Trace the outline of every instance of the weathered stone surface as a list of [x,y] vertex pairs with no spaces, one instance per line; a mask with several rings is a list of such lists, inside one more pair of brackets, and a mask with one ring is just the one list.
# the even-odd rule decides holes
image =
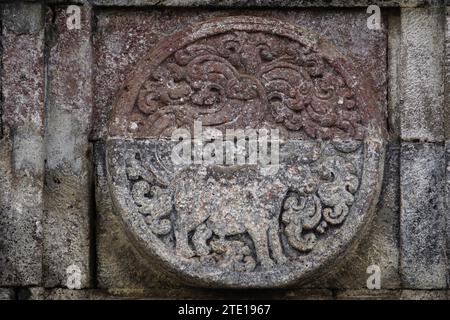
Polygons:
[[283,20],[309,29],[318,33],[332,43],[343,53],[354,57],[354,62],[358,69],[367,76],[371,78],[373,94],[373,99],[380,110],[386,110],[386,57],[386,36],[384,28],[379,31],[366,29],[366,23],[367,15],[363,12],[359,13],[344,11],[328,11],[324,12],[319,10],[290,11],[266,10],[262,11],[248,10],[241,10],[213,11],[185,9],[181,11],[155,10],[146,12],[140,11],[131,11],[124,13],[113,11],[98,11],[96,15],[98,21],[94,40],[96,55],[96,66],[95,83],[96,87],[94,120],[96,124],[93,128],[92,139],[106,138],[107,124],[111,107],[115,100],[118,92],[132,68],[145,53],[152,50],[158,42],[174,32],[205,20],[232,15],[248,15],[259,16]]
[[444,53],[444,8],[422,8],[420,9],[401,9],[401,18],[402,37],[401,44],[401,61],[399,69],[401,75],[400,94],[400,101],[401,115],[400,119],[401,133],[401,139],[409,141],[416,141],[435,142],[444,140]]
[[[180,299],[194,298],[201,299],[213,298],[224,299],[230,298],[245,299],[252,297],[256,299],[332,299],[331,291],[310,289],[302,290],[266,290],[262,293],[258,291],[250,293],[246,291],[240,293],[235,291],[226,292],[222,291],[207,291],[183,289],[183,283],[166,274],[159,268],[149,268],[148,263],[129,241],[119,217],[113,211],[108,191],[104,160],[105,160],[104,149],[102,143],[96,143],[95,153],[96,173],[96,186],[97,194],[96,198],[97,220],[97,264],[98,286],[102,288],[127,288],[110,290],[110,294],[119,298]],[[143,291],[137,288],[148,289]]]
[[33,287],[31,288],[19,288],[17,296],[18,300],[96,300],[115,299],[114,295],[109,294],[102,290],[90,289],[74,290],[57,288],[53,289],[50,289],[42,287]]
[[369,90],[367,81],[349,70],[354,67],[344,57],[340,56],[325,42],[319,42],[319,38],[307,30],[275,20],[266,20],[253,17],[232,17],[225,19],[211,20],[179,32],[165,39],[148,55],[140,61],[116,102],[109,129],[110,136],[141,138],[169,137],[176,128],[185,128],[193,131],[194,120],[219,130],[269,127],[279,129],[283,137],[293,139],[362,139],[370,121],[378,121],[375,106],[365,91]]
[[18,35],[25,34],[37,34],[41,33],[44,23],[44,12],[42,9],[42,5],[38,3],[27,3],[18,1],[18,2],[6,5],[3,6],[2,23],[12,32]]
[[367,268],[374,265],[380,268],[381,289],[395,289],[401,287],[401,283],[399,267],[400,258],[399,241],[398,237],[399,233],[399,198],[400,194],[399,185],[399,174],[400,170],[399,165],[400,148],[398,143],[391,143],[387,149],[385,168],[383,179],[383,185],[376,213],[367,233],[361,240],[357,248],[346,257],[344,261],[327,275],[309,285],[316,288],[344,288],[356,290],[367,289],[367,280],[371,274],[367,274]]
[[92,76],[91,11],[84,6],[81,12],[81,29],[68,29],[66,25],[67,15],[64,8],[56,9],[48,23],[48,37],[49,41],[48,62],[48,86],[46,124],[46,151],[47,157],[45,175],[45,198],[46,208],[44,226],[44,257],[43,261],[44,285],[48,287],[66,286],[71,269],[79,271],[81,281],[76,286],[80,288],[89,287],[91,283],[90,246],[91,239],[90,220],[92,202],[91,197],[91,148],[88,138],[92,113],[93,99],[91,82]]
[[193,299],[236,300],[267,300],[271,299],[286,300],[312,300],[333,299],[333,291],[325,289],[297,289],[293,290],[289,289],[285,290],[270,289],[260,290],[214,290],[198,288],[179,288],[177,289],[162,289],[140,290],[131,290],[117,289],[107,290],[107,293],[113,298],[127,298],[131,297],[135,299],[174,299],[179,300],[195,298]]
[[[341,55],[329,44],[308,31],[280,21],[251,17],[231,17],[203,22],[174,34],[162,42],[141,61],[126,82],[116,102],[109,129],[110,135],[106,147],[109,186],[114,206],[135,243],[153,260],[168,268],[182,278],[203,286],[262,287],[283,286],[307,279],[343,254],[371,217],[378,195],[383,164],[384,134],[378,105],[372,100],[370,82],[354,70],[353,62]],[[199,166],[175,164],[173,156],[175,145],[157,136],[169,137],[172,130],[181,128],[188,132],[198,133],[194,120],[216,129],[277,128],[282,138],[271,136],[272,149],[281,142],[279,162],[266,167],[260,163],[223,165],[223,161]],[[291,140],[295,138],[319,140]],[[259,140],[260,157],[262,146]]]
[[445,78],[445,103],[444,107],[445,115],[445,137],[448,141],[450,138],[450,4],[447,8],[446,13],[447,13],[446,18],[445,42],[445,68],[444,72]]
[[401,33],[401,19],[400,14],[395,13],[388,16],[388,48],[387,52],[388,58],[388,76],[389,80],[388,93],[388,123],[389,133],[392,139],[396,141],[400,138],[401,124],[400,126],[401,106],[401,99],[400,95],[401,85],[401,75],[400,70],[402,42],[401,41],[402,34]]
[[[231,299],[448,299],[450,243],[449,207],[450,203],[450,8],[435,8],[445,1],[381,0],[382,29],[378,31],[366,28],[368,0],[341,1],[141,0],[31,0],[2,2],[0,134],[0,299]],[[169,181],[164,180],[167,167],[164,138],[175,128],[191,129],[193,117],[211,126],[219,118],[239,117],[230,127],[262,126],[281,129],[280,140],[283,164],[269,177],[257,168],[198,167],[176,168]],[[307,93],[311,65],[291,68],[289,58],[271,74],[277,83],[265,87],[267,67],[285,46],[296,39],[279,37],[280,28],[270,28],[270,35],[261,37],[271,48],[259,47],[258,33],[237,32],[227,39],[238,42],[218,45],[223,34],[195,40],[195,44],[213,48],[193,51],[196,61],[228,51],[227,55],[192,70],[169,53],[165,60],[164,51],[181,52],[173,43],[180,44],[198,24],[213,19],[242,15],[277,20],[302,27],[307,44],[316,40],[307,30],[320,34],[319,57],[322,51],[346,70],[310,87],[323,89],[322,97],[337,87],[344,100],[309,99]],[[389,137],[380,202],[373,215],[361,206],[379,190],[375,182],[371,188],[360,187],[364,170],[372,171],[364,163],[365,150],[348,147],[374,141],[369,121],[377,127],[387,126]],[[126,112],[128,103],[116,103],[121,87],[146,64],[145,56],[158,63],[159,73],[151,81],[144,75],[136,81],[147,86],[138,90],[134,112],[123,114],[108,136],[109,115],[115,103]],[[82,6],[82,30],[67,30],[65,23],[67,5],[93,3],[92,17],[88,5]],[[335,104],[348,106],[351,99],[372,107],[372,112],[320,113]],[[369,264],[381,267],[381,290],[365,290]],[[342,254],[324,265],[319,262],[335,249],[323,242],[337,237],[337,247],[352,237]],[[81,290],[67,290],[69,265],[81,269]],[[289,282],[289,289],[245,290],[217,289],[222,286],[282,286]],[[266,222],[278,215],[278,235],[261,233]],[[299,96],[276,81],[283,80],[301,90]],[[222,103],[224,107],[218,117],[204,115]],[[345,205],[325,204],[328,189],[332,202],[345,198]],[[225,74],[235,82],[222,85],[216,74]],[[331,177],[345,180],[346,190],[326,179]],[[152,256],[152,243],[158,243],[164,254]],[[91,162],[96,167],[95,196],[91,179]],[[303,274],[312,260],[318,267],[314,273]],[[97,145],[93,160],[87,133]],[[166,38],[179,31],[188,31],[175,41]],[[310,105],[314,105],[306,117],[295,117]],[[53,4],[45,7],[49,17],[45,20],[41,3]],[[262,90],[273,94],[261,103]],[[283,256],[296,262],[281,266]],[[267,118],[262,106],[275,109]],[[342,85],[342,78],[362,74]],[[135,237],[154,233],[157,239]],[[92,100],[95,99],[95,114],[91,122]],[[174,112],[184,99],[183,112]],[[224,27],[217,23],[208,32]],[[191,286],[208,286],[216,289],[195,288]],[[291,265],[305,263],[296,270]],[[162,111],[152,118],[155,108]],[[191,112],[197,106],[203,111]],[[278,237],[282,250],[277,249]]]
[[44,82],[44,32],[40,17],[42,9],[40,5],[22,5],[11,4],[2,6],[2,15],[16,16],[16,19],[7,18],[2,21],[2,45],[3,49],[2,66],[2,92],[3,96],[2,113],[3,136],[0,141],[0,286],[15,286],[38,285],[41,281],[42,240],[43,188],[44,154],[43,140]]
[[[450,141],[447,141],[446,144],[446,189],[445,205],[444,209],[446,214],[445,215],[447,223],[447,258],[450,257],[450,225],[449,220],[450,222],[450,215],[449,217],[450,211]],[[447,279],[449,288],[450,286],[450,263],[448,263],[448,269],[449,275]]]
[[15,293],[13,289],[5,288],[0,288],[0,300],[14,300],[15,298]]
[[399,299],[401,292],[398,290],[372,290],[364,289],[366,290],[359,289],[361,290],[345,290],[341,291],[341,290],[337,291],[335,296],[337,300],[386,300],[384,299],[390,300]]
[[445,116],[445,136],[447,140],[450,139],[450,107],[449,109],[450,103],[450,5],[446,9],[446,19],[445,42],[445,68],[444,72],[445,78],[445,104],[444,108]]
[[[267,300],[271,299],[286,300],[318,300],[325,299],[330,300],[334,299],[341,300],[378,300],[382,299],[427,300],[443,300],[448,299],[448,292],[445,290],[339,290],[335,292],[324,289],[320,290],[316,289],[276,290],[211,290],[190,288],[174,289],[153,289],[149,290],[127,289],[110,289],[106,290],[96,289],[72,290],[64,289],[47,289],[39,287],[18,289],[18,300],[91,300],[106,299],[110,300],[119,299],[169,299],[180,300],[189,299],[242,300]],[[14,292],[9,289],[0,289],[8,295],[4,296],[10,299],[15,299],[15,295],[9,295]]]
[[[162,35],[168,35],[171,30],[179,30],[184,26],[188,26],[196,21],[203,20],[218,15],[213,12],[196,11],[195,19],[188,11],[170,15],[171,19],[162,19],[169,13],[164,11],[148,12],[133,11],[127,14],[111,11],[97,11],[97,32],[94,38],[97,56],[96,95],[96,125],[95,130],[101,132],[95,134],[94,138],[104,136],[105,123],[107,110],[111,104],[115,93],[131,69],[130,66],[142,56],[147,48],[153,48]],[[376,84],[373,88],[376,92],[379,109],[385,110],[385,70],[382,66],[384,62],[386,37],[384,33],[379,31],[360,32],[360,25],[365,25],[365,15],[347,14],[343,12],[334,12],[326,13],[312,10],[303,12],[295,12],[288,14],[275,11],[262,13],[253,11],[238,13],[260,15],[270,15],[298,24],[302,24],[314,30],[325,30],[324,35],[339,47],[341,51],[351,54],[360,65],[372,75]],[[128,253],[133,251],[123,249],[129,245],[126,239],[115,242],[121,250],[112,250],[110,244],[113,239],[123,238],[118,231],[114,237],[108,236],[114,228],[110,218],[105,219],[106,215],[101,214],[104,224],[99,233],[98,244],[99,248],[99,273],[103,287],[116,283],[120,287],[125,287],[127,282],[131,287],[154,287],[155,281],[134,281],[134,270],[140,270],[145,263],[134,263],[135,258],[131,259]],[[137,274],[145,275],[145,268]],[[351,38],[355,41],[346,41]],[[231,10],[228,14],[235,13]],[[122,276],[122,281],[118,280]]]
[[405,300],[447,300],[448,298],[447,291],[445,290],[436,290],[432,291],[420,290],[403,290],[401,294],[400,299]]
[[400,235],[401,247],[401,272],[404,288],[423,289],[431,289],[446,288],[448,271],[447,266],[445,229],[446,221],[444,206],[444,181],[445,177],[444,146],[440,144],[403,143],[401,149],[401,169],[400,174],[401,196]]
[[148,263],[130,242],[122,223],[120,219],[113,210],[108,188],[105,160],[105,148],[103,142],[96,142],[94,150],[94,161],[96,165],[95,171],[96,209],[96,231],[97,283],[100,288],[125,288],[129,289],[160,288],[176,287],[180,285],[179,281],[175,281],[161,270],[148,267]]
[[63,0],[44,0],[48,3],[78,3],[82,4],[86,1],[94,5],[109,6],[147,6],[151,5],[181,7],[184,6],[205,6],[228,7],[234,6],[253,7],[259,6],[264,7],[367,7],[370,5],[375,4],[381,7],[411,7],[431,5],[431,6],[440,4],[448,0],[381,0],[377,1],[361,0],[272,0],[186,0],[77,0],[73,1]]
[[161,288],[156,288],[148,290],[130,289],[85,289],[81,290],[55,289],[46,289],[39,286],[34,288],[23,288],[18,290],[18,300],[25,300],[91,300],[106,299],[110,300],[119,299],[169,299],[173,300],[196,299],[214,299],[221,300],[225,299],[242,300],[266,300],[270,299],[295,300],[306,300],[333,299],[333,293],[329,290],[300,289],[294,290],[243,290],[239,291],[235,290],[213,290],[190,288],[167,289]]
[[[445,80],[446,78],[445,87],[445,126],[446,146],[445,144],[446,152],[446,187],[445,208],[447,224],[447,257],[450,257],[450,190],[450,5],[446,9],[446,29],[445,33],[446,37],[446,43],[445,72]],[[450,262],[449,264],[448,270],[449,274],[447,281],[450,287]]]

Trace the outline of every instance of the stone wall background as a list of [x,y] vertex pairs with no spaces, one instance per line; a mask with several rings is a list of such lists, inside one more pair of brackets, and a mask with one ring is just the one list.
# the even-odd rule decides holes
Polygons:
[[[449,297],[450,209],[450,101],[450,5],[439,1],[379,1],[383,20],[382,31],[364,30],[368,1],[277,1],[145,0],[79,1],[82,17],[81,30],[69,30],[66,26],[67,6],[78,1],[54,1],[1,2],[1,66],[0,147],[0,299],[207,298],[247,297],[288,299],[403,298],[445,299]],[[244,291],[216,290],[188,287],[159,270],[149,270],[145,260],[129,242],[111,209],[105,181],[104,148],[105,126],[113,97],[138,58],[163,36],[169,34],[180,25],[212,15],[231,14],[240,5],[253,14],[266,14],[304,18],[304,26],[314,29],[368,66],[375,79],[386,86],[386,120],[389,131],[389,142],[382,193],[375,219],[355,250],[330,272],[314,282],[285,289]],[[381,267],[381,290],[367,290],[367,267],[374,264]],[[365,60],[366,49],[386,56],[386,68]],[[73,267],[81,272],[79,290],[68,289],[73,283]]]

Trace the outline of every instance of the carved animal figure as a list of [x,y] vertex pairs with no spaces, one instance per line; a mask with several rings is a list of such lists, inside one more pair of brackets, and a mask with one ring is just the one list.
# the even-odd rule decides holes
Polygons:
[[[279,216],[282,202],[286,187],[278,181],[266,180],[251,173],[246,176],[245,181],[238,181],[232,178],[220,178],[220,174],[215,173],[204,175],[199,174],[196,170],[188,169],[178,176],[175,182],[175,207],[177,214],[175,225],[176,252],[188,258],[196,254],[189,245],[188,240],[189,233],[206,224],[212,232],[208,236],[216,235],[220,241],[225,241],[225,237],[247,233],[253,241],[257,260],[265,270],[275,266],[269,252],[278,263],[283,263],[286,258],[283,253],[279,235]],[[214,167],[207,169],[214,171]]]
[[[173,230],[175,237],[175,249],[178,254],[187,258],[196,256],[205,261],[210,261],[227,269],[252,271],[259,262],[265,270],[274,266],[274,260],[280,264],[286,260],[278,233],[284,233],[288,245],[300,252],[307,252],[313,249],[316,243],[316,235],[324,233],[327,226],[341,224],[345,219],[353,202],[359,183],[356,170],[353,164],[340,156],[330,156],[320,159],[315,152],[310,155],[302,154],[302,161],[308,163],[307,167],[295,165],[287,165],[279,177],[283,183],[272,175],[266,176],[253,166],[223,167],[219,166],[197,167],[188,167],[171,176],[173,180],[157,178],[156,169],[151,166],[149,171],[144,169],[137,157],[130,158],[127,162],[127,174],[129,179],[134,182],[131,190],[133,198],[153,234],[160,236],[166,235]],[[175,218],[169,217],[175,208]]]

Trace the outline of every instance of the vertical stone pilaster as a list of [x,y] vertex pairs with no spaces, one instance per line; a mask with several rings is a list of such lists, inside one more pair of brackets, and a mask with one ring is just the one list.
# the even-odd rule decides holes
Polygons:
[[45,84],[44,61],[44,27],[42,5],[18,3],[18,4],[2,4],[2,44],[3,48],[2,67],[2,112],[3,136],[0,141],[0,286],[25,286],[41,284],[43,195],[44,177],[44,98]]
[[44,257],[43,261],[44,283],[45,287],[66,286],[69,276],[76,277],[71,280],[76,287],[89,287],[92,282],[91,274],[90,245],[91,185],[91,148],[88,138],[92,109],[92,83],[91,8],[81,5],[81,29],[69,29],[66,23],[69,16],[66,12],[66,6],[56,7],[53,13],[53,22],[47,22],[52,27],[48,39],[48,99],[46,137],[46,146],[47,160],[45,170],[45,199],[46,211],[44,227]]
[[13,289],[7,288],[0,288],[0,301],[3,300],[14,300],[15,298],[15,293]]
[[401,163],[400,174],[401,196],[400,238],[401,244],[401,271],[404,287],[418,289],[439,289],[446,288],[447,267],[445,229],[444,192],[445,167],[444,162],[444,148],[442,144],[424,143],[415,143],[403,142],[401,150]]
[[387,68],[389,81],[388,92],[388,124],[389,133],[392,139],[398,140],[400,136],[400,100],[399,96],[400,92],[400,72],[399,72],[401,57],[401,19],[400,15],[391,14],[388,18],[388,51],[387,49],[388,64]]
[[[444,208],[446,216],[447,238],[447,261],[449,261],[450,253],[450,141],[446,141],[446,170],[445,191],[446,195],[445,200],[445,206]],[[447,278],[448,286],[450,286],[450,264],[449,262],[448,270],[448,274]]]
[[445,37],[445,64],[444,68],[445,82],[445,103],[444,107],[445,117],[445,137],[448,142],[450,139],[450,5],[446,9]]
[[[445,103],[444,107],[445,113],[445,124],[446,146],[446,199],[445,208],[447,224],[447,258],[450,258],[450,6],[446,8],[446,11],[445,49]],[[449,261],[448,274],[448,285],[450,288],[450,263]]]
[[399,98],[398,110],[400,122],[401,153],[400,162],[400,231],[401,253],[401,273],[404,289],[439,289],[446,288],[447,284],[446,224],[445,197],[445,154],[444,147],[445,131],[444,126],[445,116],[444,93],[444,32],[445,16],[443,7],[432,7],[425,8],[401,8],[401,40],[400,61],[398,69],[399,77]]
[[443,141],[444,137],[444,58],[444,12],[442,7],[430,7],[428,8],[405,8],[401,10],[401,57],[398,71],[400,75],[400,105],[400,135],[402,140],[432,142]]

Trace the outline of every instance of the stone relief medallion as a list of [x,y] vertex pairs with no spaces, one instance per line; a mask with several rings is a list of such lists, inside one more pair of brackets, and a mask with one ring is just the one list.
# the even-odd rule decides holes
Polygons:
[[[334,264],[358,238],[370,220],[379,194],[383,166],[385,133],[382,118],[374,100],[370,83],[363,74],[358,73],[351,58],[344,56],[330,44],[307,30],[279,21],[255,17],[228,17],[204,22],[176,33],[157,44],[136,66],[121,90],[113,110],[107,143],[108,180],[115,210],[122,219],[130,238],[151,263],[158,263],[181,278],[203,286],[240,287],[279,287],[310,279]],[[185,155],[185,162],[173,161],[181,154]],[[235,134],[230,140],[228,132]]]

